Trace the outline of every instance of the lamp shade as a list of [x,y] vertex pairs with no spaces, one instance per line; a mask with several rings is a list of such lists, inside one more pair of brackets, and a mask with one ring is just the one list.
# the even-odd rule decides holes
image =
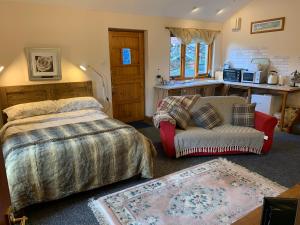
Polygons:
[[79,66],[81,70],[86,71],[87,71],[87,67],[83,65],[81,65]]
[[0,66],[0,73],[4,70],[4,66]]

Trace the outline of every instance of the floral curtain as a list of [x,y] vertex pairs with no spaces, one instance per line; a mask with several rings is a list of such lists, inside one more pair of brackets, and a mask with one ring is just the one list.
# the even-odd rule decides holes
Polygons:
[[216,37],[219,32],[220,34],[220,31],[216,31],[203,29],[185,28],[179,28],[167,27],[167,28],[170,32],[170,33],[176,37],[180,38],[183,44],[188,44],[194,41],[197,43],[203,42],[209,45],[212,44]]

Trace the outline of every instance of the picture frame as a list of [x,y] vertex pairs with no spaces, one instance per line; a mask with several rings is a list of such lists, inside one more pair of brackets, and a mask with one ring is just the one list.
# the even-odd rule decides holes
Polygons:
[[285,27],[285,17],[281,17],[279,18],[270,19],[266,20],[256,21],[251,23],[251,34],[256,34],[270,32],[283,31]]
[[58,48],[25,48],[25,52],[27,60],[28,66],[29,81],[55,80],[60,80],[62,79],[61,68],[61,56],[60,49]]

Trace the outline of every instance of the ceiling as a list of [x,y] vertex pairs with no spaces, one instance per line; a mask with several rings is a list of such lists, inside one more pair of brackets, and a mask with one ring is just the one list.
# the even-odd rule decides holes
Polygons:
[[[37,3],[59,5],[74,7],[81,7],[89,9],[102,10],[104,11],[130,13],[153,16],[161,16],[182,18],[189,19],[196,19],[210,21],[223,22],[252,0],[0,0],[0,2],[14,2],[33,3]],[[191,12],[194,7],[199,7],[198,11],[193,13]],[[217,11],[224,9],[221,14],[217,15]]]

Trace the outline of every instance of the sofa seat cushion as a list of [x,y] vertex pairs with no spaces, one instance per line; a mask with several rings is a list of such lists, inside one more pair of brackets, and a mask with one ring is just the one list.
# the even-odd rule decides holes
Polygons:
[[176,130],[176,133],[174,141],[176,153],[177,158],[178,157],[195,153],[206,152],[214,153],[215,152],[228,152],[233,151],[250,152],[260,154],[264,143],[264,133],[249,127],[233,126],[229,124],[225,124],[214,128],[209,130],[203,128],[195,127],[189,127],[185,130]]

